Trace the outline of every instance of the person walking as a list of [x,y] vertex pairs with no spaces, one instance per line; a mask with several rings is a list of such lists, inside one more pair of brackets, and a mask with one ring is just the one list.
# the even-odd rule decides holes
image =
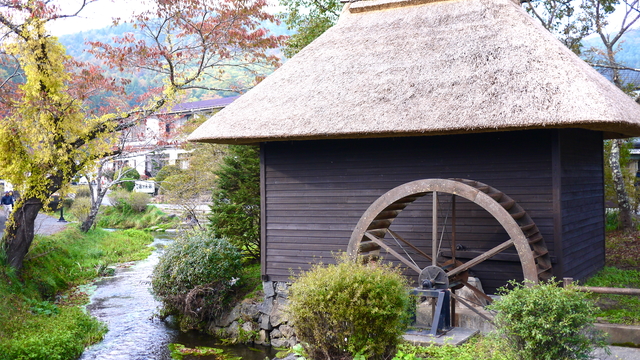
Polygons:
[[2,204],[4,209],[5,217],[7,219],[8,219],[11,212],[14,201],[12,196],[11,196],[9,192],[5,192],[4,196],[0,199],[0,204]]

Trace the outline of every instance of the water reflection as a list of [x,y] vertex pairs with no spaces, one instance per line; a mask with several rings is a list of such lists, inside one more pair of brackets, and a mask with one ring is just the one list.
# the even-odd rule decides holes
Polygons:
[[[149,292],[152,269],[157,264],[164,247],[173,241],[173,236],[164,234],[156,237],[152,245],[157,248],[150,257],[127,268],[118,269],[113,277],[105,278],[96,283],[97,287],[87,308],[93,316],[106,323],[109,329],[103,341],[87,349],[80,359],[85,360],[167,360],[171,359],[167,344],[176,342],[190,347],[215,345],[215,340],[210,336],[197,333],[181,333],[166,323],[152,317],[160,305]],[[274,352],[269,349],[261,348],[257,351],[245,346],[226,348],[236,355],[248,360],[263,360],[267,356],[272,359]],[[198,357],[193,359],[207,360],[207,357]]]

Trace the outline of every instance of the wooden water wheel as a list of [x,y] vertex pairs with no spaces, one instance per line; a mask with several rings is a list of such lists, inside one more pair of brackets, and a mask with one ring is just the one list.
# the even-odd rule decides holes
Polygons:
[[[545,243],[539,230],[528,214],[512,199],[501,191],[480,182],[464,179],[426,179],[411,182],[401,185],[389,191],[377,199],[363,214],[351,236],[348,248],[348,255],[378,257],[383,251],[417,273],[422,275],[426,268],[422,268],[418,263],[406,250],[425,258],[434,266],[442,268],[448,276],[448,287],[455,289],[466,286],[478,294],[479,291],[467,283],[468,271],[474,267],[511,248],[515,247],[525,280],[536,283],[540,280],[547,280],[551,278],[551,261]],[[508,238],[499,245],[479,253],[474,257],[464,262],[456,257],[455,223],[456,219],[455,201],[456,197],[463,198],[478,205],[492,216],[506,232]],[[428,194],[432,196],[432,235],[431,250],[411,243],[390,228],[393,222],[407,206]],[[449,260],[442,260],[442,249],[438,244],[438,197],[450,195],[453,212],[451,219],[451,235]],[[390,239],[385,239],[386,234],[396,242],[392,244]]]

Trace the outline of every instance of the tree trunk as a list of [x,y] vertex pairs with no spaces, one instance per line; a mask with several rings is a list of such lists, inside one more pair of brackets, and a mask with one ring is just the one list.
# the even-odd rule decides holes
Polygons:
[[14,209],[11,215],[13,222],[8,221],[3,240],[3,245],[7,258],[8,265],[19,271],[23,268],[23,261],[28,252],[34,237],[35,227],[35,220],[39,212],[43,206],[42,201],[36,198],[30,198],[23,201],[21,200],[14,205]]
[[89,231],[93,226],[97,217],[101,204],[106,193],[106,189],[99,188],[95,197],[93,195],[93,189],[91,189],[92,192],[90,213],[86,220],[81,224],[80,230],[85,233]]
[[609,160],[617,199],[620,212],[619,217],[622,230],[629,230],[633,228],[632,215],[633,211],[628,193],[626,189],[625,183],[620,166],[620,147],[622,140],[618,139],[612,140],[611,154]]

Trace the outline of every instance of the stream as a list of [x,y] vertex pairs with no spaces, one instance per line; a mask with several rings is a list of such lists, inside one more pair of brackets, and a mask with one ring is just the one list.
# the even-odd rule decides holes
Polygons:
[[[168,323],[154,317],[160,304],[153,297],[150,292],[152,271],[165,247],[173,241],[173,236],[169,234],[157,235],[152,245],[157,249],[146,259],[135,263],[131,266],[117,269],[114,276],[104,278],[96,282],[87,289],[91,294],[91,301],[87,308],[90,313],[109,327],[103,341],[86,349],[80,360],[171,360],[168,344],[177,343],[191,347],[216,345],[216,340],[211,336],[198,333],[182,333]],[[272,358],[275,354],[270,348],[241,346],[215,346],[227,350],[229,354],[249,360],[263,360],[267,357]],[[190,357],[184,356],[184,360],[193,359],[206,360],[214,357]]]

